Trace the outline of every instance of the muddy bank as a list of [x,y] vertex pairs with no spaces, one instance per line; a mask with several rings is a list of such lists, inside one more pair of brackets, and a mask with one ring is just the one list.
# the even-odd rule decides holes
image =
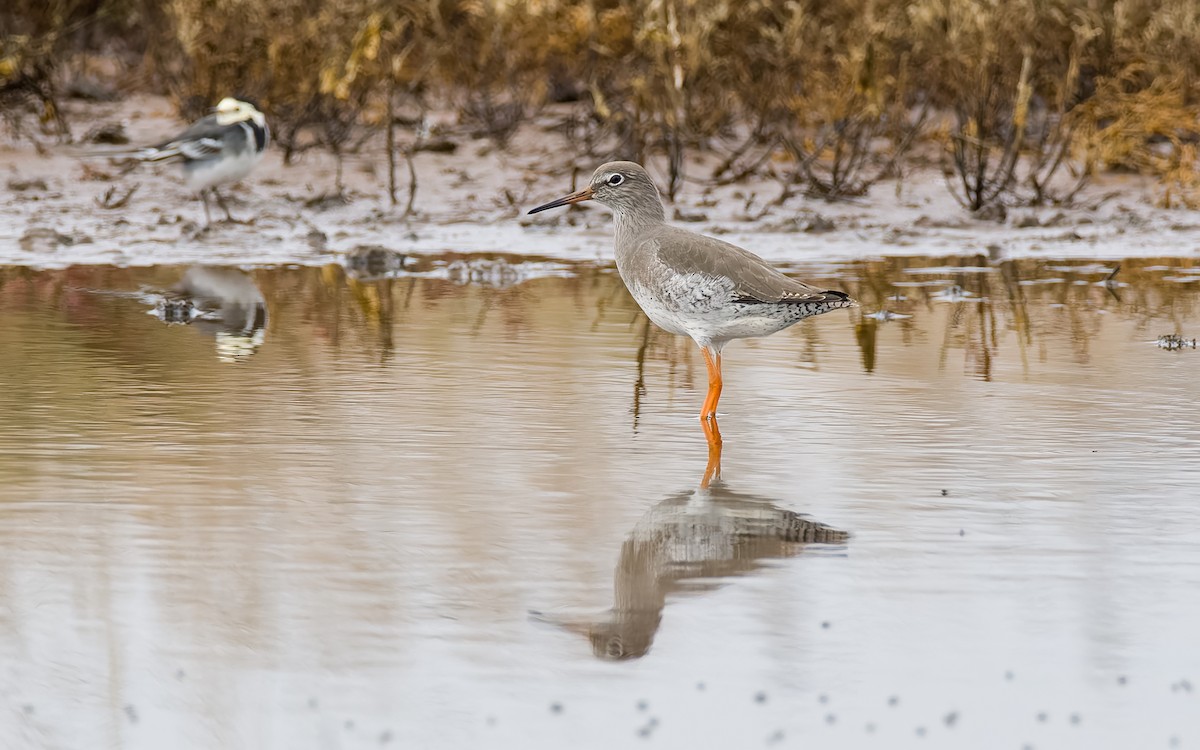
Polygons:
[[[143,168],[127,173],[106,160],[79,160],[78,149],[10,140],[0,145],[4,174],[0,176],[0,263],[57,268],[81,262],[132,265],[196,261],[247,264],[325,264],[356,248],[372,245],[414,254],[454,251],[503,252],[570,260],[606,260],[611,256],[608,213],[592,206],[528,218],[523,211],[572,187],[572,169],[584,180],[595,164],[567,164],[561,136],[536,123],[519,132],[507,150],[450,129],[454,149],[416,154],[417,189],[411,214],[406,215],[408,181],[402,173],[397,206],[389,202],[383,144],[370,142],[344,162],[344,190],[335,191],[336,164],[329,155],[309,152],[292,166],[283,166],[280,153],[272,150],[249,180],[228,190],[232,210],[245,224],[217,224],[202,233],[203,209],[182,185],[174,166]],[[698,159],[688,164],[691,179],[668,213],[698,231],[721,235],[778,262],[898,255],[982,254],[988,257],[1110,258],[1200,254],[1200,211],[1156,209],[1157,187],[1134,176],[1105,176],[1090,186],[1074,207],[1015,209],[987,220],[972,217],[955,202],[934,166],[878,185],[863,199],[838,204],[797,196],[778,204],[779,185],[763,180],[720,187],[705,184],[713,166]],[[118,126],[132,143],[152,142],[181,128],[165,99],[136,97],[121,102],[76,104],[73,121],[106,131]]]

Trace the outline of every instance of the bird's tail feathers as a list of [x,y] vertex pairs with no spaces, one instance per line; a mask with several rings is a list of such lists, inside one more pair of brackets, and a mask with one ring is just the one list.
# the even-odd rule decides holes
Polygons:
[[833,290],[823,290],[821,293],[827,297],[827,301],[832,302],[840,307],[858,307],[859,303],[844,292]]
[[162,147],[151,147],[143,148],[137,151],[135,157],[142,161],[167,161],[183,157],[179,144],[170,144]]
[[177,145],[173,144],[161,147],[142,147],[107,149],[94,148],[86,149],[74,149],[71,155],[76,158],[89,159],[137,160],[143,162],[151,162],[166,161],[181,158],[181,152]]

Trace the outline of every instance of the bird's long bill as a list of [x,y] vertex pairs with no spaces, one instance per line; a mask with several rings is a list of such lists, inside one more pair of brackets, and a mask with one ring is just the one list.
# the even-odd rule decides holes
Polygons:
[[530,615],[533,620],[555,626],[560,628],[589,638],[592,630],[591,623],[585,620],[576,620],[551,614],[535,611],[530,611]]
[[592,199],[594,195],[590,186],[579,191],[529,210],[527,214],[534,214],[543,211]]

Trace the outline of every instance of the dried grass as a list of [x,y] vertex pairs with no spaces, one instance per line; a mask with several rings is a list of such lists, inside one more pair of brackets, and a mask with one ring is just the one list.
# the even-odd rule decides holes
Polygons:
[[15,125],[34,115],[45,131],[68,135],[58,102],[65,72],[80,57],[105,55],[122,61],[126,83],[172,93],[186,117],[228,94],[251,97],[269,113],[288,159],[308,148],[353,151],[370,130],[395,123],[389,113],[451,104],[471,131],[503,147],[516,128],[551,103],[579,151],[570,158],[664,158],[670,195],[683,183],[689,151],[720,154],[714,181],[772,173],[784,187],[835,200],[862,194],[874,181],[903,172],[909,147],[920,137],[943,144],[951,189],[966,207],[1068,201],[1095,168],[1132,169],[1164,179],[1164,205],[1193,204],[1197,186],[1195,145],[1200,104],[1200,5],[1192,0],[588,0],[166,0],[11,0],[0,9],[0,111]]

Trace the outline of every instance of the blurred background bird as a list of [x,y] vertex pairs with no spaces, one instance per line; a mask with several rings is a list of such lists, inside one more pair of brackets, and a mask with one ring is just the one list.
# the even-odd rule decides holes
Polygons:
[[264,115],[251,103],[228,97],[221,100],[211,114],[197,121],[177,136],[152,146],[129,150],[91,154],[97,156],[131,158],[141,162],[181,162],[187,188],[198,194],[204,204],[206,224],[211,223],[209,192],[214,196],[230,222],[233,218],[218,190],[218,186],[238,181],[247,176],[261,159],[270,139],[270,132]]

